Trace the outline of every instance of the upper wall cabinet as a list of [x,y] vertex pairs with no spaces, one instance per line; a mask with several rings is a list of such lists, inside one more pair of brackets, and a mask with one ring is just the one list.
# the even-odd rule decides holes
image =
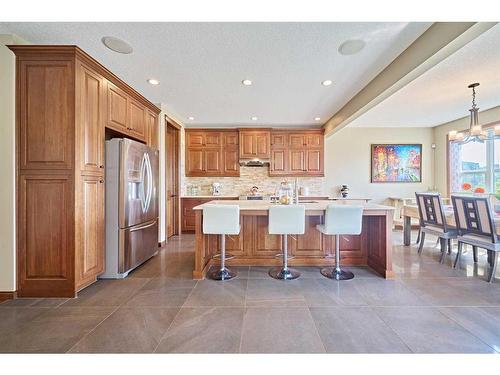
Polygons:
[[240,159],[269,159],[271,155],[270,148],[270,134],[271,134],[269,130],[256,130],[240,129],[239,133],[240,149]]
[[118,131],[126,131],[128,127],[128,98],[127,94],[118,88],[110,82],[107,82],[107,88],[108,115],[107,126],[114,129]]
[[324,139],[323,130],[301,130],[295,131],[281,130],[271,131],[271,161],[269,171],[269,176],[324,176]]
[[185,172],[187,177],[230,176],[240,176],[238,152],[238,132],[233,130],[194,130],[186,129],[186,137]]

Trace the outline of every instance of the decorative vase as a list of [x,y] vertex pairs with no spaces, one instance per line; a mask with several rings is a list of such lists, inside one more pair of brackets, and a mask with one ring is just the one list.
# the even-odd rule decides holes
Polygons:
[[349,192],[349,188],[348,185],[344,185],[346,184],[342,185],[341,186],[340,191],[342,198],[346,198],[347,197]]

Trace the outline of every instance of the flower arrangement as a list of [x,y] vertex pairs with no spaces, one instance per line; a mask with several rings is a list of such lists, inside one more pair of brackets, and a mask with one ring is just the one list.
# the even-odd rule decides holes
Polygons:
[[486,192],[485,188],[481,187],[475,187],[474,189],[470,183],[463,183],[461,187],[462,187],[462,191],[465,193],[474,194],[485,194]]

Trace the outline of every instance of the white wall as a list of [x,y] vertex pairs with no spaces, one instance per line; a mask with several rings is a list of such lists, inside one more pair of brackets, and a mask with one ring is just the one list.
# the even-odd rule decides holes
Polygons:
[[[433,187],[433,152],[431,146],[433,142],[433,128],[351,128],[347,127],[325,139],[325,172],[326,180],[325,193],[332,196],[338,196],[338,189],[341,184],[347,184],[350,188],[350,196],[355,197],[372,197],[375,203],[383,203],[387,197],[413,197],[416,191],[424,191]],[[422,183],[370,183],[371,143],[422,143]]]
[[[470,117],[465,117],[441,125],[433,128],[434,134],[434,141],[436,144],[436,179],[435,183],[438,190],[442,195],[448,195],[447,188],[448,183],[447,178],[447,157],[446,138],[448,133],[452,130],[456,130],[459,131],[469,129]],[[500,121],[500,106],[499,106],[483,111],[479,113],[480,124],[486,124],[498,121]]]
[[2,182],[0,185],[0,292],[16,291],[15,258],[16,251],[15,244],[15,56],[5,45],[14,43],[12,36],[6,35],[0,35],[0,170],[2,173]]

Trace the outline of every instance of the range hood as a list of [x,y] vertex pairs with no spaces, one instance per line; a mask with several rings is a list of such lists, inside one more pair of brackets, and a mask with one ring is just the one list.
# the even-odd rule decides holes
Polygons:
[[270,165],[270,161],[267,159],[240,159],[239,164],[241,165],[239,166],[254,167],[263,167],[268,166]]

